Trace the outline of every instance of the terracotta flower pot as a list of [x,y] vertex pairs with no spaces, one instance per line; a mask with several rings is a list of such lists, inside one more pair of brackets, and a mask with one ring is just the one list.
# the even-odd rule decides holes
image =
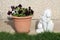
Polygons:
[[12,19],[13,17],[13,23],[14,21],[15,28],[18,33],[26,33],[30,31],[31,22],[32,16],[21,17],[17,17],[13,16]]

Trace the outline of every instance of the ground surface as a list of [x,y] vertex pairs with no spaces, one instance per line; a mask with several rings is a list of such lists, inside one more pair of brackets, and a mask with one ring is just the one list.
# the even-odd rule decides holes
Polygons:
[[[8,24],[8,20],[0,20],[0,32],[3,31],[3,32],[7,32],[14,33],[15,32],[13,28],[12,29],[13,24],[12,20],[11,22],[10,20]],[[38,19],[33,19],[31,23],[30,33],[28,34],[36,34],[35,30],[37,23]],[[54,24],[54,30],[52,31],[56,32],[60,32],[60,20],[53,20]]]

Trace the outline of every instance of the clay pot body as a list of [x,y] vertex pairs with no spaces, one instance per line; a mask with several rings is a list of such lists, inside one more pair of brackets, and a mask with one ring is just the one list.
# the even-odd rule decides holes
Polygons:
[[13,18],[14,25],[17,32],[20,33],[26,33],[30,31],[31,22],[32,16],[21,17],[17,17],[13,16],[12,18]]

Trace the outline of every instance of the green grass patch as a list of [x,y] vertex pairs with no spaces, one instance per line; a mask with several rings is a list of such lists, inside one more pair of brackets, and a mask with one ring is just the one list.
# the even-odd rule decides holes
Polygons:
[[18,33],[12,34],[4,32],[0,32],[0,40],[60,40],[60,33],[48,32],[41,33],[34,35],[29,35],[25,33]]

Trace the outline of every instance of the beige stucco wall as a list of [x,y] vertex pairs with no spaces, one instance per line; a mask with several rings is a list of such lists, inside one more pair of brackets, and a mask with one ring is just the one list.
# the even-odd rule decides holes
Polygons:
[[42,15],[45,8],[46,10],[47,7],[52,9],[52,18],[55,19],[59,19],[60,17],[60,0],[0,0],[0,9],[3,15],[3,19],[4,18],[8,17],[6,15],[8,14],[6,14],[8,10],[9,10],[11,5],[15,5],[15,6],[19,4],[22,4],[24,8],[25,7],[31,6],[34,11],[34,15],[33,18],[35,19],[39,19],[40,15]]
[[[53,22],[54,20],[55,27],[58,32],[59,30],[57,29],[60,29],[59,25],[60,27],[59,23],[60,25],[60,0],[0,0],[0,13],[1,11],[0,15],[1,14],[3,19],[7,19],[7,11],[10,10],[10,6],[12,5],[17,6],[15,5],[22,4],[24,8],[25,7],[31,6],[34,11],[34,14],[33,19],[39,19],[40,17],[43,13],[46,8],[50,8],[52,11],[52,19],[54,19]],[[33,22],[32,21],[32,26],[35,26],[36,21],[32,20]],[[57,28],[57,26],[58,26],[58,27]]]

